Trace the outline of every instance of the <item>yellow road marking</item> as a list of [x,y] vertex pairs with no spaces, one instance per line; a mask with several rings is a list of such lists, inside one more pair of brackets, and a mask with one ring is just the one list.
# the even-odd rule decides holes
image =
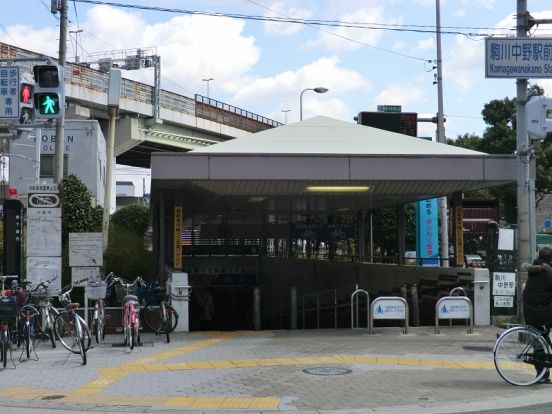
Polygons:
[[179,371],[188,370],[221,369],[282,366],[351,364],[421,366],[437,368],[468,369],[494,369],[493,361],[471,361],[411,358],[391,356],[325,355],[302,357],[191,361],[163,364],[159,364],[159,361],[201,349],[240,335],[239,333],[208,333],[216,337],[203,340],[154,355],[109,368],[98,368],[99,374],[97,379],[72,391],[55,391],[41,388],[19,387],[10,387],[0,390],[0,397],[16,400],[39,400],[48,395],[63,395],[63,397],[55,400],[61,402],[77,402],[85,404],[123,405],[134,406],[160,406],[174,408],[207,409],[277,409],[281,401],[280,397],[230,397],[208,396],[195,397],[189,396],[138,396],[100,394],[99,393],[129,374],[136,373]]

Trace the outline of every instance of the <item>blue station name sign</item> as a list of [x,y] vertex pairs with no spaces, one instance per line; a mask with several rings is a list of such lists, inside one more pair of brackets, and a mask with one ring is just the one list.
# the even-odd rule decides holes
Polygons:
[[485,76],[488,78],[552,78],[552,38],[503,38],[491,37],[486,39],[485,44]]

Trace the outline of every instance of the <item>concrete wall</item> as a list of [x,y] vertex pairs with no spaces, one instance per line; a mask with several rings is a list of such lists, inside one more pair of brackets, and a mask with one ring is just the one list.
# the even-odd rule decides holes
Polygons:
[[[383,294],[388,295],[399,295],[400,287],[405,284],[420,286],[420,280],[436,281],[440,279],[453,279],[459,276],[464,280],[473,280],[473,275],[471,269],[453,268],[437,268],[413,266],[404,266],[380,264],[327,262],[314,260],[275,258],[264,257],[259,259],[258,283],[261,290],[261,298],[262,318],[274,327],[274,318],[278,319],[278,314],[283,313],[282,327],[287,328],[289,313],[291,287],[297,287],[297,299],[299,311],[303,302],[303,296],[316,292],[329,291],[319,296],[321,306],[333,304],[334,289],[337,289],[337,299],[340,306],[345,312],[356,284],[369,292],[371,301],[375,296]],[[316,298],[312,294],[306,301],[312,303]],[[448,286],[443,295],[448,294],[449,290]],[[344,327],[342,323],[338,327]]]

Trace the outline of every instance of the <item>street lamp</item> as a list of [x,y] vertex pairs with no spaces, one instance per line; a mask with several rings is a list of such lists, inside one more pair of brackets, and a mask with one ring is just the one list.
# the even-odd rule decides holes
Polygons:
[[307,88],[303,90],[302,91],[300,95],[300,120],[302,120],[302,101],[303,93],[306,91],[311,90],[317,93],[324,93],[328,91],[328,89],[324,87],[318,87],[314,88]]
[[207,98],[209,98],[209,82],[213,80],[215,78],[204,78],[201,80],[207,83]]
[[291,111],[290,109],[285,109],[280,111],[283,112],[285,116],[285,123],[287,126],[287,113]]
[[79,29],[74,31],[69,31],[70,34],[75,34],[75,63],[79,63],[80,61],[80,59],[78,55],[78,35],[83,32],[83,29]]

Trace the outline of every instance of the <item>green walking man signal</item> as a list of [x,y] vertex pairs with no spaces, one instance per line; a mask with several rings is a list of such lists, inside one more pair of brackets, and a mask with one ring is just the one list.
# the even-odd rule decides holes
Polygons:
[[39,115],[55,115],[60,113],[60,109],[59,96],[57,93],[36,93],[35,96],[35,100],[38,100],[37,107]]
[[65,103],[64,88],[64,74],[63,67],[59,65],[38,65],[33,67],[35,82],[34,95],[35,117],[38,119],[49,119],[62,118],[64,114]]

